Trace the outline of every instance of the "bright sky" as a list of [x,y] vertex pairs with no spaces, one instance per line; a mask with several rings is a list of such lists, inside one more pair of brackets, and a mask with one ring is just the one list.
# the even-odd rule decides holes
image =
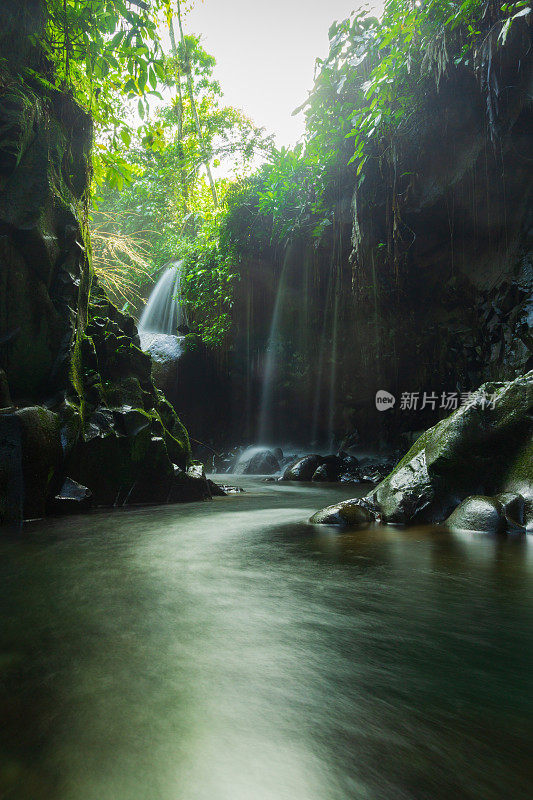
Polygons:
[[[185,33],[202,34],[204,48],[218,60],[215,75],[221,84],[226,103],[242,109],[257,125],[266,127],[267,133],[274,133],[277,145],[293,145],[302,134],[304,127],[303,113],[292,118],[291,112],[304,101],[313,84],[315,58],[326,56],[328,51],[328,30],[332,22],[348,17],[351,11],[363,4],[361,0],[202,0],[194,0],[194,6],[183,18]],[[369,4],[376,12],[382,8],[383,0],[370,0]]]

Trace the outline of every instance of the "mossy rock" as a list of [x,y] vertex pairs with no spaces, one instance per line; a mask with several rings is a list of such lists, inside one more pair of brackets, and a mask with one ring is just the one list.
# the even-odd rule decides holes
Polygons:
[[354,528],[361,527],[367,527],[376,521],[376,515],[357,500],[348,500],[325,508],[317,512],[310,518],[310,522],[314,524],[323,524]]
[[[508,383],[486,383],[472,396],[470,403],[462,407],[423,434],[394,469],[368,497],[379,511],[385,522],[410,524],[420,522],[442,522],[462,500],[471,495],[492,495],[500,491],[513,491],[528,496],[532,494],[533,460],[531,456],[531,411],[533,407],[533,371]],[[487,397],[494,397],[494,404],[487,403]]]
[[97,505],[109,505],[126,504],[130,502],[164,502],[169,491],[173,475],[173,470],[164,441],[161,437],[152,437],[149,425],[142,428],[134,435],[122,436],[112,429],[80,440],[67,463],[68,475],[91,490]]
[[62,481],[63,451],[61,441],[60,419],[58,415],[42,407],[27,407],[17,411],[16,416],[20,425],[23,483],[24,481],[24,519],[41,517],[45,515],[47,502],[60,488]]
[[532,442],[533,370],[525,375],[505,383],[487,383],[471,396],[469,404],[461,407],[422,435],[392,471],[364,500],[364,504],[372,509],[383,522],[397,524],[439,523],[445,520],[462,501],[473,495],[493,496],[501,492],[510,492],[524,496],[526,525],[533,527],[533,447]]

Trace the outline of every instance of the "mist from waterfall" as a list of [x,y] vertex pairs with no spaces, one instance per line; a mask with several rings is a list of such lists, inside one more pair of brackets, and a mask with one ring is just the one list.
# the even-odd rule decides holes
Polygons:
[[[255,441],[261,445],[281,445],[290,442],[300,442],[333,452],[336,444],[338,386],[338,358],[341,314],[339,269],[333,263],[326,286],[317,287],[312,260],[295,249],[286,251],[275,291],[268,336],[263,354],[257,425]],[[288,408],[294,408],[295,414],[291,417]],[[325,296],[320,293],[326,289]]]
[[171,263],[161,275],[151,294],[140,318],[138,327],[140,335],[157,333],[177,336],[179,327],[188,324],[186,311],[183,304],[181,295],[182,261],[177,261]]
[[278,361],[281,342],[281,316],[282,306],[286,297],[286,277],[288,260],[285,259],[278,286],[267,346],[259,418],[258,441],[263,444],[269,442],[273,434],[273,411],[274,389],[278,371]]

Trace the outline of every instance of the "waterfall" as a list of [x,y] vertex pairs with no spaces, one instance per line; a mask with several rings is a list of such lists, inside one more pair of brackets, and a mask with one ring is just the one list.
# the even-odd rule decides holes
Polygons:
[[164,271],[153,289],[139,321],[138,327],[140,335],[157,333],[177,336],[179,326],[187,325],[187,315],[182,302],[181,293],[182,261],[177,261],[171,263]]

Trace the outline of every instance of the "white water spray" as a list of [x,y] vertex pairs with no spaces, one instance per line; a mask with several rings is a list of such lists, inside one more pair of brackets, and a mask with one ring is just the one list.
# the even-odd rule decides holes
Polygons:
[[170,264],[160,277],[150,296],[140,319],[138,327],[140,335],[157,333],[177,336],[179,326],[188,325],[186,312],[182,300],[181,291],[182,261],[177,261]]

